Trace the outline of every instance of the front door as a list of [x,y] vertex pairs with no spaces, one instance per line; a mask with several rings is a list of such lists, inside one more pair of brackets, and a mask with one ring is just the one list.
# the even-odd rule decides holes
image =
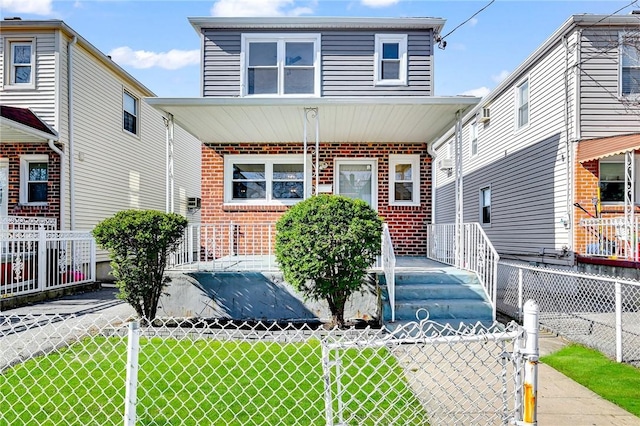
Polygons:
[[0,223],[8,214],[8,164],[8,160],[0,158]]
[[335,159],[335,193],[341,195],[356,199],[361,199],[368,203],[373,209],[377,209],[377,161],[374,159]]

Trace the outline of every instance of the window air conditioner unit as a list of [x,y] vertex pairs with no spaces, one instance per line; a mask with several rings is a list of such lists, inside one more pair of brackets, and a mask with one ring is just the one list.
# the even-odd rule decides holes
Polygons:
[[478,121],[483,122],[483,123],[489,121],[490,119],[490,108],[484,106],[479,114]]
[[189,197],[187,200],[187,208],[190,210],[196,210],[201,208],[201,198],[199,197]]
[[451,158],[443,158],[438,161],[438,168],[441,170],[451,170],[453,167],[453,163]]

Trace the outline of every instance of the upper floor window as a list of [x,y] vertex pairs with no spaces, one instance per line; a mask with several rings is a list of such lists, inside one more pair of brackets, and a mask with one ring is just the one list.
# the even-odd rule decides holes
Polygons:
[[20,203],[27,205],[45,205],[48,201],[48,180],[49,176],[48,155],[23,155],[21,158],[21,173],[20,196]]
[[517,128],[521,128],[529,123],[529,84],[528,80],[529,79],[525,80],[517,86],[516,114],[517,114]]
[[34,46],[35,44],[33,40],[8,40],[8,49],[9,57],[7,61],[9,74],[6,78],[9,86],[22,87],[30,88],[35,86],[35,51]]
[[491,224],[491,187],[485,187],[480,190],[480,222],[484,225]]
[[621,54],[621,70],[620,80],[621,94],[624,96],[640,94],[640,36],[637,34],[633,35],[627,34],[623,34],[621,38],[620,50]]
[[478,151],[478,133],[477,122],[474,121],[471,125],[470,129],[471,149],[471,156],[473,156],[477,155]]
[[243,34],[242,39],[244,66],[242,74],[242,84],[243,95],[312,96],[319,96],[319,58],[320,34]]
[[374,66],[375,78],[375,84],[380,85],[388,84],[395,85],[407,85],[407,34],[376,34],[375,39],[375,62]]
[[133,134],[138,134],[138,116],[139,104],[138,99],[126,91],[123,91],[123,129]]
[[389,155],[389,184],[390,192],[389,205],[410,205],[415,206],[420,205],[420,155]]

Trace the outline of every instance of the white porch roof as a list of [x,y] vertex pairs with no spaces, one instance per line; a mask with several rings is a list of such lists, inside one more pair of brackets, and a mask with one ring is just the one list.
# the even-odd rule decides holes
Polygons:
[[[147,102],[157,109],[173,115],[175,122],[205,143],[235,143],[242,142],[267,143],[302,142],[304,135],[305,108],[318,108],[319,142],[385,142],[428,143],[437,138],[454,124],[457,110],[463,112],[479,102],[481,98],[460,96],[450,97],[403,97],[263,98],[214,97],[206,98],[146,98]],[[308,141],[315,141],[315,124],[310,121],[308,129]]]

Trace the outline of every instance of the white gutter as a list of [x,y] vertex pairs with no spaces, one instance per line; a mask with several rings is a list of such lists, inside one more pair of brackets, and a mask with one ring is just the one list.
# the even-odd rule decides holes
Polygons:
[[[73,47],[77,42],[77,37],[74,35],[72,39],[68,44],[68,51],[67,58],[68,62],[67,66],[68,76],[68,114],[69,156],[69,182],[70,204],[70,230],[76,230],[75,199],[75,187],[74,134],[73,96]],[[65,191],[61,188],[61,193]]]
[[53,139],[49,139],[48,142],[49,148],[60,156],[60,183],[59,208],[60,212],[59,214],[60,230],[63,231],[66,229],[66,212],[65,214],[66,207],[65,186],[64,184],[66,175],[65,170],[65,153],[57,147],[56,147]]

